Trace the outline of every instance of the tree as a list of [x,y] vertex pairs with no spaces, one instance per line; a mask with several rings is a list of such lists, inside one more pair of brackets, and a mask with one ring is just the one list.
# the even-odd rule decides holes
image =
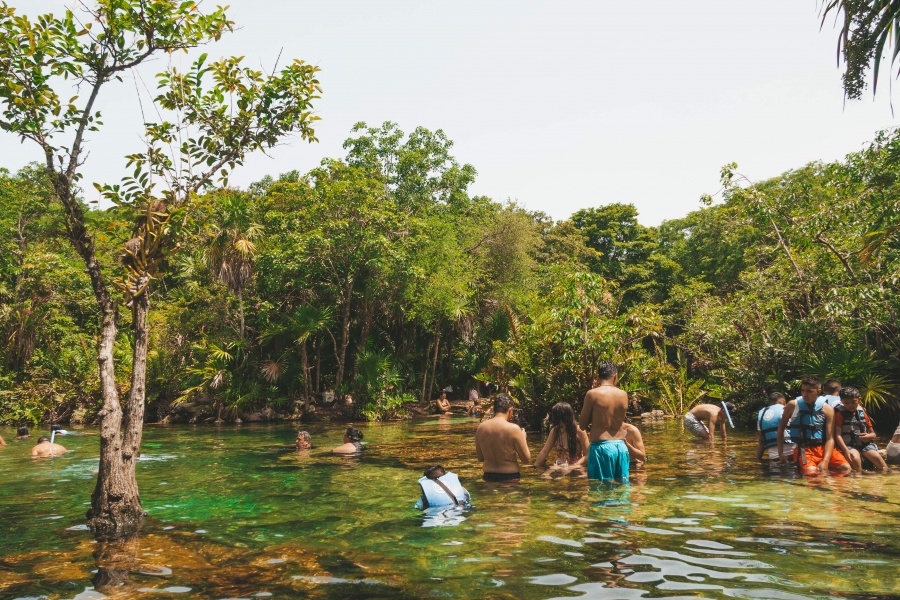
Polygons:
[[[228,173],[242,162],[247,153],[274,145],[290,132],[298,131],[303,138],[313,141],[311,106],[319,91],[315,68],[296,60],[271,77],[241,66],[241,58],[229,58],[207,64],[205,53],[184,74],[171,67],[158,76],[159,92],[154,101],[161,112],[178,118],[145,124],[146,148],[126,158],[134,174],[115,185],[95,185],[105,197],[134,218],[134,237],[126,244],[121,258],[126,271],[112,280],[109,265],[102,266],[78,190],[87,134],[103,125],[95,104],[107,84],[154,56],[192,48],[218,39],[234,26],[221,8],[203,14],[195,2],[167,0],[101,0],[78,17],[69,10],[61,17],[46,14],[32,21],[4,3],[0,5],[0,97],[3,108],[0,129],[40,146],[54,195],[63,207],[67,237],[86,267],[99,314],[98,362],[102,404],[100,416],[100,467],[88,517],[97,536],[116,537],[136,531],[144,516],[134,475],[144,416],[150,286],[169,250],[175,246],[179,220],[170,217],[184,214],[197,194],[215,183],[227,184]],[[119,325],[119,302],[114,296],[111,282],[122,291],[130,312],[134,340],[130,389],[124,410],[116,387],[113,349]],[[87,90],[87,97],[66,99],[73,83]]]

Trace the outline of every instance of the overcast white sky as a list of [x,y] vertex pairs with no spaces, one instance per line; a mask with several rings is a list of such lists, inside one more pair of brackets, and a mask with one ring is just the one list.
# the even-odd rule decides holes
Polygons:
[[[315,167],[323,157],[339,157],[353,123],[395,121],[407,132],[418,126],[444,130],[455,143],[455,157],[479,170],[472,192],[518,203],[563,220],[579,209],[620,201],[636,204],[642,222],[651,226],[697,209],[700,194],[717,192],[719,167],[734,160],[750,179],[761,180],[814,160],[833,160],[862,147],[877,130],[893,126],[886,78],[877,98],[844,104],[835,54],[837,34],[830,23],[820,32],[816,0],[690,1],[611,2],[607,1],[366,1],[230,0],[230,14],[241,29],[205,50],[212,56],[243,54],[250,66],[272,65],[283,48],[282,62],[296,57],[320,66],[324,97],[317,103],[319,144],[294,141],[266,155],[253,156],[231,181],[242,187],[268,174]],[[101,105],[107,127],[90,138],[90,159],[85,166],[87,195],[94,196],[91,181],[114,182],[124,173],[122,155],[140,149],[141,118],[133,82],[127,80],[108,89]],[[34,149],[0,133],[0,166],[13,170],[40,156]],[[10,0],[26,14],[59,11],[72,2],[45,0]],[[165,63],[158,62],[142,73],[148,84]]]

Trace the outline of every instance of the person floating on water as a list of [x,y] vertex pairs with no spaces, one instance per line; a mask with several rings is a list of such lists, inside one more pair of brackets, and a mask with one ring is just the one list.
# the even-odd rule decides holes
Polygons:
[[[778,428],[785,408],[786,400],[783,394],[773,391],[768,397],[768,405],[759,411],[757,421],[758,440],[756,458],[760,461],[767,461],[770,467],[779,467],[778,438]],[[790,440],[789,433],[786,433],[784,448],[785,454],[792,454],[795,446]],[[767,458],[764,458],[763,454],[767,452]]]
[[792,459],[801,471],[808,475],[832,471],[845,473],[851,470],[850,464],[841,452],[835,452],[834,431],[834,410],[820,394],[821,384],[815,376],[806,376],[801,379],[801,397],[787,403],[783,412],[778,431],[778,451],[780,463],[785,463],[789,460],[785,450],[786,432],[789,428],[790,440],[796,445]]
[[887,465],[880,454],[874,441],[877,437],[865,409],[860,404],[860,391],[854,387],[843,387],[839,393],[841,402],[834,410],[834,435],[836,450],[840,450],[849,461],[853,470],[861,473],[863,458],[867,459],[877,471],[884,472],[888,471]]
[[618,377],[616,365],[610,361],[601,361],[597,367],[596,386],[586,393],[579,421],[580,427],[585,431],[589,430],[591,444],[588,453],[588,478],[593,479],[626,482],[629,476],[630,456],[625,440],[627,433],[623,427],[625,420],[628,403],[627,393],[617,387]]
[[62,445],[51,442],[50,438],[44,436],[40,436],[36,445],[31,449],[31,455],[33,458],[38,457],[51,457],[58,456],[68,451]]
[[730,402],[724,402],[722,407],[711,404],[701,404],[694,407],[684,415],[683,424],[694,436],[714,444],[715,430],[717,426],[721,428],[723,441],[727,441],[726,425],[729,413],[737,411],[735,405]]
[[555,463],[550,469],[557,474],[583,474],[583,469],[586,462],[590,443],[587,433],[577,425],[573,409],[569,403],[559,402],[550,409],[550,422],[551,428],[546,443],[536,458],[534,466],[538,468],[545,468],[545,462],[551,451],[555,450]]
[[452,472],[447,472],[440,464],[425,469],[423,477],[417,480],[422,493],[414,508],[421,509],[451,506],[468,506],[472,500],[469,493],[461,484],[457,475]]
[[332,452],[338,454],[355,454],[361,452],[364,448],[361,442],[363,438],[363,433],[357,429],[351,426],[348,426],[343,437],[343,444],[332,449]]
[[519,461],[525,464],[530,464],[530,454],[524,429],[510,422],[514,409],[514,401],[507,393],[496,394],[493,405],[494,416],[478,426],[475,435],[475,447],[478,460],[483,463],[483,480],[496,482],[509,481],[516,481],[520,480]]

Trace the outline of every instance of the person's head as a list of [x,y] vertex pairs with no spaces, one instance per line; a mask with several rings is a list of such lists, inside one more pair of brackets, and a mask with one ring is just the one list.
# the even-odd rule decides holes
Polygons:
[[447,395],[446,392],[442,392],[440,396],[441,401],[442,400],[446,400],[447,399]]
[[802,378],[801,381],[800,393],[804,400],[809,404],[814,404],[816,400],[819,396],[821,391],[821,385],[818,379],[814,376],[809,375]]
[[37,443],[40,444],[46,442],[50,442],[50,440],[49,438],[45,436],[42,436],[38,438]]
[[610,381],[614,384],[617,383],[617,366],[611,361],[605,360],[598,363],[597,368],[597,378],[599,384],[605,381]]
[[842,387],[840,381],[833,379],[829,379],[825,381],[822,387],[825,394],[830,395],[838,395]]
[[344,436],[346,442],[359,443],[363,438],[363,433],[359,430],[351,426],[346,429]]
[[29,437],[29,432],[27,427],[26,426],[22,426],[17,428],[17,437]]
[[424,476],[431,480],[435,480],[442,476],[446,474],[445,469],[440,465],[436,465],[428,468],[424,471]]
[[63,429],[58,425],[51,425],[50,429],[51,433],[55,431],[59,431]]
[[494,415],[503,414],[511,415],[511,412],[514,406],[514,400],[506,393],[498,393],[495,398],[493,405]]
[[783,405],[787,404],[784,395],[779,392],[771,392],[768,397],[768,404],[771,405],[779,404]]
[[845,408],[851,411],[855,411],[859,405],[861,395],[858,389],[847,385],[839,390],[839,395],[842,403]]
[[569,403],[563,402],[559,402],[552,406],[550,413],[550,423],[551,427],[564,426],[575,422],[575,416],[574,411]]
[[736,410],[736,406],[731,402],[723,402],[723,404],[727,409],[730,415],[731,414],[735,414]]
[[299,431],[298,432],[295,444],[300,449],[307,449],[311,448],[311,437],[308,431]]

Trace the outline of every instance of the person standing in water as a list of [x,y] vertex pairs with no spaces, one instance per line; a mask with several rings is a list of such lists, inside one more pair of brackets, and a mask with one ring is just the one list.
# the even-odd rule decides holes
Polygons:
[[579,421],[580,427],[586,431],[590,429],[590,446],[588,454],[588,475],[589,479],[628,481],[630,456],[625,440],[627,433],[623,427],[625,420],[628,403],[627,393],[617,387],[618,380],[617,367],[611,361],[601,361],[597,367],[597,385],[586,393]]
[[476,456],[483,464],[483,480],[488,481],[516,481],[520,479],[519,463],[528,464],[531,460],[524,429],[510,422],[514,409],[514,401],[507,393],[500,393],[495,397],[493,405],[494,416],[478,426],[475,435]]
[[575,419],[575,415],[571,405],[565,402],[559,402],[552,407],[550,413],[550,423],[551,427],[547,441],[535,461],[534,466],[538,468],[544,468],[546,460],[552,450],[555,450],[556,455],[554,467],[561,468],[582,468],[587,459],[590,442],[585,431],[579,427]]
[[332,452],[338,454],[355,454],[361,452],[364,448],[361,442],[363,438],[363,433],[357,429],[351,426],[348,426],[343,437],[343,444],[332,449]]

